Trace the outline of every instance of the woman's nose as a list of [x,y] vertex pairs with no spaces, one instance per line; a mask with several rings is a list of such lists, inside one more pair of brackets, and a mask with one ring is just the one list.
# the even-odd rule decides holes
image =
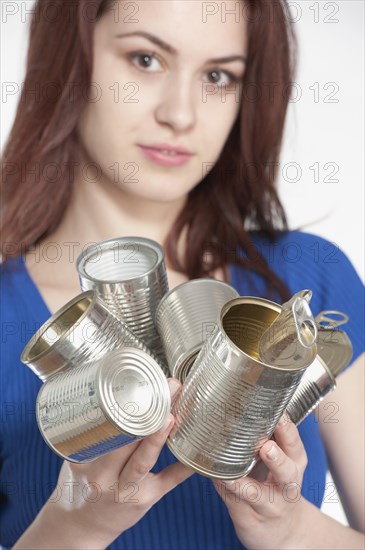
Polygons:
[[196,121],[196,108],[195,104],[196,98],[193,97],[191,82],[182,79],[176,78],[167,83],[155,112],[156,120],[161,124],[167,124],[177,131],[185,131],[192,128]]

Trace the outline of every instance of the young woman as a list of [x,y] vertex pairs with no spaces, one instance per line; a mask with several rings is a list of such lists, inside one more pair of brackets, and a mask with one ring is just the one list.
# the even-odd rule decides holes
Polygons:
[[[13,129],[3,155],[2,265],[1,464],[2,519],[0,541],[4,548],[214,549],[363,548],[363,471],[363,285],[346,256],[322,238],[298,231],[289,231],[274,184],[288,98],[284,91],[293,78],[293,38],[283,2],[245,1],[238,17],[223,17],[222,11],[238,3],[190,1],[38,0],[32,22],[26,79]],[[37,428],[34,407],[41,381],[18,360],[24,345],[43,322],[80,291],[75,261],[87,244],[121,236],[144,236],[164,245],[170,289],[188,279],[211,276],[231,283],[243,295],[263,296],[282,302],[303,288],[313,289],[312,312],[335,308],[351,316],[346,328],[354,347],[353,363],[338,380],[338,388],[323,401],[318,413],[310,415],[298,428],[284,419],[275,430],[275,440],[264,445],[259,453],[269,472],[264,482],[248,476],[232,484],[210,481],[177,462],[164,443],[175,419],[157,434],[82,465],[63,461],[47,447]],[[328,457],[351,527],[344,527],[319,510],[323,498]],[[268,83],[275,82],[280,93],[269,94]],[[179,383],[171,379],[171,393],[179,392]],[[131,496],[130,484],[138,490]]]

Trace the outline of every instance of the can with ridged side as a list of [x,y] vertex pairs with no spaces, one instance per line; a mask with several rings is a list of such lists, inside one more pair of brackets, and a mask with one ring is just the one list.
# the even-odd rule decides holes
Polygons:
[[156,312],[156,323],[164,348],[171,375],[184,382],[202,346],[215,327],[220,315],[223,305],[234,298],[239,296],[238,292],[231,286],[224,282],[207,278],[189,280],[177,286],[168,293],[161,301]]
[[98,457],[156,432],[165,424],[170,410],[171,402],[168,384],[163,372],[149,354],[135,348],[126,348],[106,353],[101,359],[81,365],[52,377],[41,387],[37,399],[37,422],[43,438],[52,450],[64,459],[73,462],[88,462]]
[[[307,366],[296,367],[295,362],[285,368],[273,367],[260,361],[258,349],[260,338],[281,311],[280,305],[265,299],[250,297],[239,297],[228,302],[223,307],[217,326],[200,351],[180,394],[172,409],[176,422],[168,438],[167,443],[171,451],[179,460],[205,476],[221,479],[236,479],[249,473],[257,461],[260,447],[271,437],[276,425],[299,384]],[[314,360],[317,348],[314,344],[309,364]]]
[[293,423],[297,425],[309,414],[314,410],[324,396],[336,386],[336,382],[327,366],[318,355],[313,362],[308,368],[293,396],[288,405],[286,411]]
[[67,303],[46,321],[27,343],[21,355],[21,361],[25,364],[44,382],[51,376],[85,362],[98,359],[106,352],[125,347],[134,347],[151,355],[156,362],[157,360],[144,343],[140,341],[134,333],[112,313],[94,291],[87,291],[78,295]]
[[[336,388],[336,378],[341,371],[349,364],[353,353],[351,341],[344,331],[334,328],[348,321],[348,316],[342,312],[334,311],[322,311],[316,316],[315,320],[318,325],[317,355],[314,361],[306,370],[298,387],[288,405],[286,410],[292,422],[297,425],[301,422],[317,407],[320,402],[328,393]],[[334,320],[329,318],[329,314],[336,314],[340,319]],[[323,319],[331,323],[324,326],[321,323]]]
[[168,375],[168,369],[162,343],[155,324],[155,311],[160,301],[169,290],[163,249],[156,241],[139,237],[122,237],[105,241],[89,246],[78,258],[76,263],[82,290],[94,289],[112,312],[133,331],[136,335],[156,356],[166,375]]

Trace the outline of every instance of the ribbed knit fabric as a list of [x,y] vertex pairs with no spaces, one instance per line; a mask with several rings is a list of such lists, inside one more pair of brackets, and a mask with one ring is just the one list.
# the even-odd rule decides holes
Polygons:
[[[48,448],[38,430],[35,413],[35,401],[41,382],[19,359],[23,348],[33,334],[49,317],[50,313],[28,273],[22,257],[1,268],[1,410],[0,459],[1,523],[0,542],[3,547],[10,549],[33,520],[56,485],[62,460]],[[254,234],[255,242],[273,270],[286,282],[292,294],[303,289],[312,289],[313,295],[310,306],[314,315],[325,309],[335,309],[348,313],[351,321],[343,327],[352,341],[354,352],[352,362],[364,351],[364,288],[359,277],[346,256],[331,243],[315,235],[294,231],[285,233],[273,245]],[[176,488],[155,505],[139,523],[119,537],[109,548],[113,550],[202,550],[208,549],[225,550],[243,548],[237,538],[225,506],[210,480],[195,473],[191,478]],[[304,497],[319,507],[323,499],[327,462],[315,416],[311,414],[300,426],[299,430],[307,452],[309,461],[304,477],[302,492]],[[266,296],[265,280],[249,271],[231,266],[231,284],[243,295]],[[165,445],[154,471],[158,471],[176,460]],[[282,302],[277,295],[275,301]]]

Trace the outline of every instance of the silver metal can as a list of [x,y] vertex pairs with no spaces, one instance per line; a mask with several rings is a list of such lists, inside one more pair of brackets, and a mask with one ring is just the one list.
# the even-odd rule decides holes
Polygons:
[[[318,328],[317,355],[314,361],[306,370],[301,380],[299,385],[290,401],[286,410],[292,422],[298,425],[317,407],[320,402],[328,393],[336,388],[336,377],[349,363],[353,354],[351,341],[345,332],[341,330],[337,330],[336,327],[343,324],[348,321],[348,316],[342,312],[334,311],[322,311],[314,318]],[[329,318],[330,313],[340,317],[336,320]],[[323,321],[329,322],[327,325],[322,325]]]
[[[340,311],[321,311],[314,320],[317,326],[317,355],[313,362],[307,367],[286,409],[286,413],[294,424],[299,425],[319,404],[325,396],[336,388],[336,377],[348,364],[352,356],[352,345],[350,340],[344,332],[335,328],[347,322],[349,317]],[[268,470],[263,461],[259,460],[250,474],[259,481],[266,481]],[[338,319],[330,318],[334,313]]]
[[157,357],[166,375],[168,371],[162,343],[155,324],[155,311],[162,298],[169,290],[163,250],[159,244],[152,240],[139,237],[125,237],[105,241],[89,246],[78,258],[76,263],[82,290],[94,289],[110,310],[136,334]]
[[[249,297],[239,297],[224,304],[217,326],[200,351],[180,394],[172,408],[176,421],[167,441],[169,448],[179,460],[203,475],[220,479],[236,479],[249,473],[257,461],[259,449],[271,437],[276,425],[300,382],[306,368],[301,361],[299,369],[294,362],[285,368],[273,367],[260,361],[258,347],[261,336],[272,323],[281,310],[279,305],[264,299]],[[308,365],[313,361],[316,355],[316,345],[314,343]]]
[[217,324],[223,305],[230,300],[239,296],[238,292],[229,284],[209,278],[202,278],[188,281],[177,286],[168,293],[161,301],[156,312],[156,324],[164,346],[165,354],[169,367],[171,375],[184,382],[202,346]]
[[80,294],[66,304],[47,320],[33,336],[26,345],[21,355],[21,361],[25,364],[44,382],[51,376],[64,370],[92,360],[96,360],[108,351],[125,347],[134,347],[148,353],[156,360],[151,351],[136,336],[131,330],[114,315],[108,309],[94,291],[87,291]]
[[52,377],[40,389],[37,399],[37,422],[43,438],[53,451],[66,460],[73,462],[88,462],[100,456],[158,431],[165,423],[169,414],[171,402],[168,384],[163,372],[149,354],[135,348],[126,348],[105,353],[101,359],[81,365]]

